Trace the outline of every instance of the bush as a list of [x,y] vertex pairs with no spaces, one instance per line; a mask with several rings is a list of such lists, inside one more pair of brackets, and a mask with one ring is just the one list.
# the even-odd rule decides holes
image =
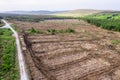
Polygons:
[[47,32],[52,34],[59,33],[74,33],[75,31],[73,29],[69,28],[64,30],[63,29],[59,30],[52,29],[48,29]]
[[27,31],[27,33],[34,34],[42,34],[45,33],[39,30],[37,30],[32,27],[32,28]]
[[57,33],[57,30],[53,29],[48,29],[47,31],[51,33]]
[[32,33],[36,33],[36,30],[32,27],[31,31]]
[[71,29],[72,28],[58,30],[54,29],[48,29],[47,31],[43,31],[37,30],[32,27],[31,29],[27,30],[27,33],[34,34],[48,34],[46,33],[50,34],[55,35],[53,34],[62,33],[75,33],[75,30]]
[[69,28],[67,30],[66,28],[66,33],[74,33],[75,31],[73,29]]

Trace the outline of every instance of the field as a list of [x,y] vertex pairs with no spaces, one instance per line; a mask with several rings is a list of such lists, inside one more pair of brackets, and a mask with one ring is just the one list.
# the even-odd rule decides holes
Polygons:
[[19,72],[17,59],[16,56],[17,58],[16,49],[15,39],[12,35],[12,32],[8,29],[0,29],[0,80],[18,80],[19,78]]
[[[31,80],[120,80],[120,62],[119,64],[120,58],[120,33],[101,29],[101,28],[89,24],[81,20],[68,19],[65,19],[61,20],[47,20],[39,22],[27,22],[11,20],[10,22],[14,23],[14,25],[21,30],[21,32],[20,37],[23,51],[26,61],[27,66],[28,64],[28,69],[30,76]],[[64,30],[69,28],[75,31],[74,33],[57,33],[53,34],[47,33],[48,29],[60,30]],[[32,29],[47,32],[45,33],[33,33],[35,34],[27,33],[29,32],[27,31]]]

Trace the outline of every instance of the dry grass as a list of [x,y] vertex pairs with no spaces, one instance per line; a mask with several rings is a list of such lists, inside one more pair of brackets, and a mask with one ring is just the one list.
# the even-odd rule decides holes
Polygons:
[[53,14],[52,15],[58,16],[62,16],[67,17],[65,16],[70,17],[80,17],[88,15],[92,15],[93,14],[103,12],[99,10],[95,10],[85,9],[81,9],[79,10],[75,10],[67,11],[59,13]]

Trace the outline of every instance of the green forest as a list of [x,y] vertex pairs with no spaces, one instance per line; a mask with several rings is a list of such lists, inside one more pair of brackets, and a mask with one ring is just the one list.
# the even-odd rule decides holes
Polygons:
[[120,13],[101,13],[97,14],[91,15],[84,17],[81,18],[91,24],[95,25],[104,29],[112,30],[115,31],[119,31],[120,33]]

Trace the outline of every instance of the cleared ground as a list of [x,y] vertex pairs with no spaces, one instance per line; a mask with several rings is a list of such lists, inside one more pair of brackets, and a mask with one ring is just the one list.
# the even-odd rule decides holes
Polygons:
[[38,23],[34,23],[15,21],[11,21],[15,24],[20,28],[25,30],[30,29],[33,27],[36,29],[40,30],[55,29],[62,29],[71,28],[75,30],[77,32],[73,33],[55,34],[56,35],[44,34],[25,34],[21,35],[21,39],[22,47],[27,63],[29,70],[31,79],[34,80],[120,80],[120,62],[119,64],[120,58],[120,43],[113,43],[113,40],[120,40],[120,33],[104,30],[94,26],[86,23],[86,22],[75,20],[49,20]]

